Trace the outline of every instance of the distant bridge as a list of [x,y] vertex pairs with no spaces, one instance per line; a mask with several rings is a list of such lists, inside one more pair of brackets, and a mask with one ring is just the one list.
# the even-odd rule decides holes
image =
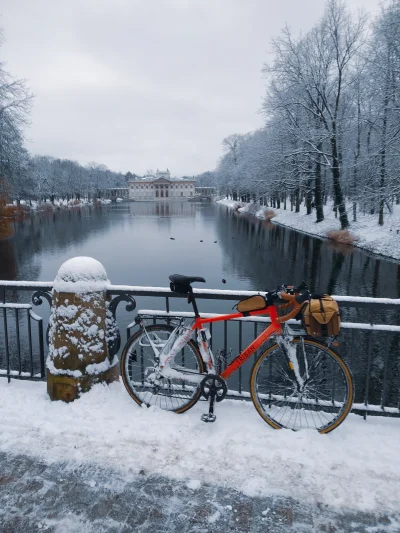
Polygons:
[[101,197],[110,199],[115,202],[117,198],[128,199],[129,199],[129,188],[127,187],[118,187],[114,188],[111,188],[101,191]]
[[216,187],[202,187],[198,186],[200,187],[195,187],[195,195],[196,197],[200,197],[208,200],[212,200],[213,197],[217,194],[217,190]]

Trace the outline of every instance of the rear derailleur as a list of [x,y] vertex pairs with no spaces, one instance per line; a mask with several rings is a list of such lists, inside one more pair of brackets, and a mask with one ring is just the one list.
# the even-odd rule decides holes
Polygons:
[[209,375],[204,378],[200,384],[201,392],[203,397],[207,400],[209,400],[209,412],[201,416],[201,420],[204,422],[215,422],[216,416],[214,413],[214,403],[222,401],[225,397],[227,393],[227,385],[224,379],[219,376],[215,375]]

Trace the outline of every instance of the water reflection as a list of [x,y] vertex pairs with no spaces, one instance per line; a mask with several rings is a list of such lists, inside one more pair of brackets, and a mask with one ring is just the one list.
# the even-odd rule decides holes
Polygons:
[[400,297],[399,266],[393,261],[380,258],[350,246],[338,245],[274,224],[235,214],[222,209],[216,213],[216,222],[219,239],[224,252],[227,271],[251,278],[254,289],[274,287],[280,283],[297,283],[303,279],[307,281],[311,289],[330,293],[393,298]]
[[5,240],[0,240],[0,279],[7,280],[11,280],[16,279],[16,262],[15,243],[13,239],[9,238]]
[[175,201],[167,202],[133,202],[126,204],[121,204],[125,207],[128,205],[130,214],[134,216],[146,216],[177,217],[175,216],[195,217],[199,209],[198,204],[185,201],[186,202]]

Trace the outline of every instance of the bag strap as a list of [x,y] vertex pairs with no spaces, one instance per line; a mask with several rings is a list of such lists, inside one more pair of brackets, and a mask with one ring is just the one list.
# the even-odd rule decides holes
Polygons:
[[319,298],[320,306],[320,310],[322,315],[323,315],[325,321],[326,319],[326,315],[323,304],[322,298]]

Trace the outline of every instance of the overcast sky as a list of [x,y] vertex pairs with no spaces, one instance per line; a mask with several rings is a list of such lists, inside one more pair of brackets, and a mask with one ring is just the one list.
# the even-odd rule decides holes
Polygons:
[[[0,52],[0,58],[7,63],[7,69],[16,76],[26,78],[35,96],[31,126],[27,133],[27,147],[31,152],[78,160],[82,164],[95,161],[115,170],[143,173],[148,169],[169,168],[173,175],[190,175],[215,168],[223,138],[232,133],[244,133],[261,126],[263,119],[259,112],[265,85],[261,72],[262,64],[269,59],[270,40],[286,23],[295,31],[307,31],[322,15],[324,0],[3,0],[0,5],[0,21],[6,41]],[[353,11],[363,7],[376,15],[380,0],[346,0]]]

